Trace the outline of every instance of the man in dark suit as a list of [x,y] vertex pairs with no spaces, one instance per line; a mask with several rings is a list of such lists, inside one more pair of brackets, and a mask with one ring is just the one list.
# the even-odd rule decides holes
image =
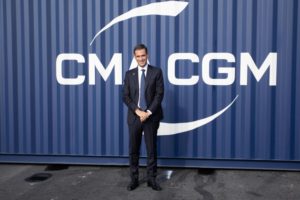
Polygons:
[[123,99],[128,108],[128,115],[127,120],[129,128],[129,151],[130,173],[131,181],[127,188],[130,191],[138,187],[139,183],[138,178],[139,174],[138,170],[139,164],[139,160],[140,148],[142,136],[142,131],[144,134],[147,152],[147,179],[148,177],[147,185],[154,190],[161,190],[161,188],[156,181],[157,169],[157,131],[159,127],[159,122],[163,117],[163,113],[161,105],[164,93],[164,88],[163,77],[161,69],[147,64],[148,55],[147,46],[140,44],[133,49],[134,56],[138,64],[137,68],[132,69],[126,72],[124,84]]

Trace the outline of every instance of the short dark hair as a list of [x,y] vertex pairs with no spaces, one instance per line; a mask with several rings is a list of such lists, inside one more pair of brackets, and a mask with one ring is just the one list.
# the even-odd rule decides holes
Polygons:
[[146,46],[143,44],[138,44],[134,47],[133,54],[135,54],[135,51],[138,50],[145,49],[146,53],[147,54],[148,54],[148,50]]

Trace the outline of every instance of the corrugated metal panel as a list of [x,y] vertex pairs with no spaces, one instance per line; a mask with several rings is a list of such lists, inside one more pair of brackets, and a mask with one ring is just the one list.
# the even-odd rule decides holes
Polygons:
[[[156,1],[79,0],[75,1],[41,0],[2,0],[0,6],[0,154],[60,156],[64,155],[81,156],[110,156],[118,158],[128,155],[128,134],[126,120],[127,109],[122,102],[122,85],[115,85],[114,71],[105,82],[100,75],[96,75],[96,85],[88,85],[88,55],[95,53],[104,66],[108,66],[114,53],[122,53],[122,62],[123,76],[131,64],[133,47],[138,43],[143,42],[149,47],[150,62],[162,68],[165,80],[165,97],[163,103],[165,114],[164,122],[182,122],[193,121],[213,114],[226,106],[238,95],[238,99],[231,108],[218,118],[209,124],[185,133],[160,137],[158,143],[159,158],[178,159],[178,165],[185,166],[179,159],[212,159],[284,161],[300,161],[299,141],[300,93],[299,51],[300,43],[299,35],[300,5],[297,0],[236,1],[224,0],[188,1],[188,5],[177,17],[159,16],[136,17],[114,25],[105,31],[90,45],[92,39],[98,31],[116,17],[132,9]],[[248,52],[259,67],[270,52],[277,52],[277,86],[269,86],[269,76],[265,74],[258,83],[250,72],[247,86],[240,86],[240,61],[242,52]],[[217,70],[219,66],[234,66],[236,79],[231,86],[209,86],[202,79],[202,57],[209,52],[227,52],[233,54],[236,62],[231,64],[219,61],[212,62],[210,74],[214,77],[222,77]],[[193,53],[199,57],[199,63],[184,60],[176,62],[176,77],[187,78],[199,74],[199,82],[191,86],[180,86],[171,84],[168,78],[168,59],[170,55],[177,52]],[[86,76],[85,83],[76,86],[60,85],[56,78],[56,57],[62,53],[79,53],[85,58],[85,63],[64,62],[63,73],[67,77]],[[144,147],[141,154],[145,155]]]

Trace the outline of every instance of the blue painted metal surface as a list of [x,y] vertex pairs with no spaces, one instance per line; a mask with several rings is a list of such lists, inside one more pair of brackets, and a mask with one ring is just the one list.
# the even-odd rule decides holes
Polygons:
[[[174,135],[158,137],[158,154],[161,164],[167,166],[189,166],[232,167],[249,168],[249,162],[252,168],[300,168],[300,124],[300,72],[299,68],[300,32],[300,3],[296,0],[253,0],[245,1],[223,0],[188,1],[187,7],[177,16],[145,16],[132,18],[114,25],[99,35],[90,46],[90,43],[98,31],[115,18],[132,9],[155,2],[148,0],[139,1],[57,0],[1,0],[0,5],[0,162],[36,162],[40,159],[50,163],[62,162],[61,157],[68,163],[98,163],[123,164],[127,162],[128,148],[128,133],[126,121],[127,109],[122,102],[122,85],[115,85],[114,69],[106,81],[97,72],[95,85],[89,85],[89,54],[95,54],[106,68],[109,64],[114,53],[122,53],[122,78],[131,64],[133,47],[138,43],[143,42],[149,47],[150,62],[163,69],[165,85],[165,97],[163,103],[165,117],[162,123],[175,123],[192,121],[212,115],[226,106],[238,95],[236,102],[222,115],[210,123],[194,130]],[[277,84],[270,87],[268,71],[258,82],[249,71],[247,85],[240,85],[241,52],[248,52],[259,67],[270,52],[277,52]],[[233,84],[226,86],[207,85],[202,78],[202,58],[209,52],[226,52],[235,56],[235,63],[216,61],[211,63],[211,77],[224,78],[217,72],[218,66],[230,66],[235,68],[235,80]],[[176,78],[188,78],[193,75],[199,76],[199,80],[195,85],[184,86],[172,84],[168,77],[168,57],[175,53],[193,53],[199,57],[199,62],[193,63],[187,60],[176,61]],[[56,62],[58,55],[63,53],[76,53],[82,55],[85,61],[81,64],[74,61],[64,61],[63,66],[63,77],[74,77],[85,74],[85,82],[79,85],[62,85],[58,83],[56,73],[57,67]],[[144,146],[141,154],[145,156]],[[209,160],[211,164],[202,164]]]

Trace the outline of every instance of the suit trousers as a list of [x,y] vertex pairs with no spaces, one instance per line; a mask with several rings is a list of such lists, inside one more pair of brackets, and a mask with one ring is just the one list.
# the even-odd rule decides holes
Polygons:
[[142,133],[144,132],[144,137],[146,146],[147,154],[147,176],[148,180],[155,178],[157,174],[157,132],[159,125],[159,121],[157,122],[151,121],[150,117],[146,121],[142,123],[137,117],[132,124],[129,124],[129,132],[130,136],[129,147],[129,154],[130,172],[130,176],[132,180],[137,180],[139,175],[139,163],[140,149],[142,137]]

